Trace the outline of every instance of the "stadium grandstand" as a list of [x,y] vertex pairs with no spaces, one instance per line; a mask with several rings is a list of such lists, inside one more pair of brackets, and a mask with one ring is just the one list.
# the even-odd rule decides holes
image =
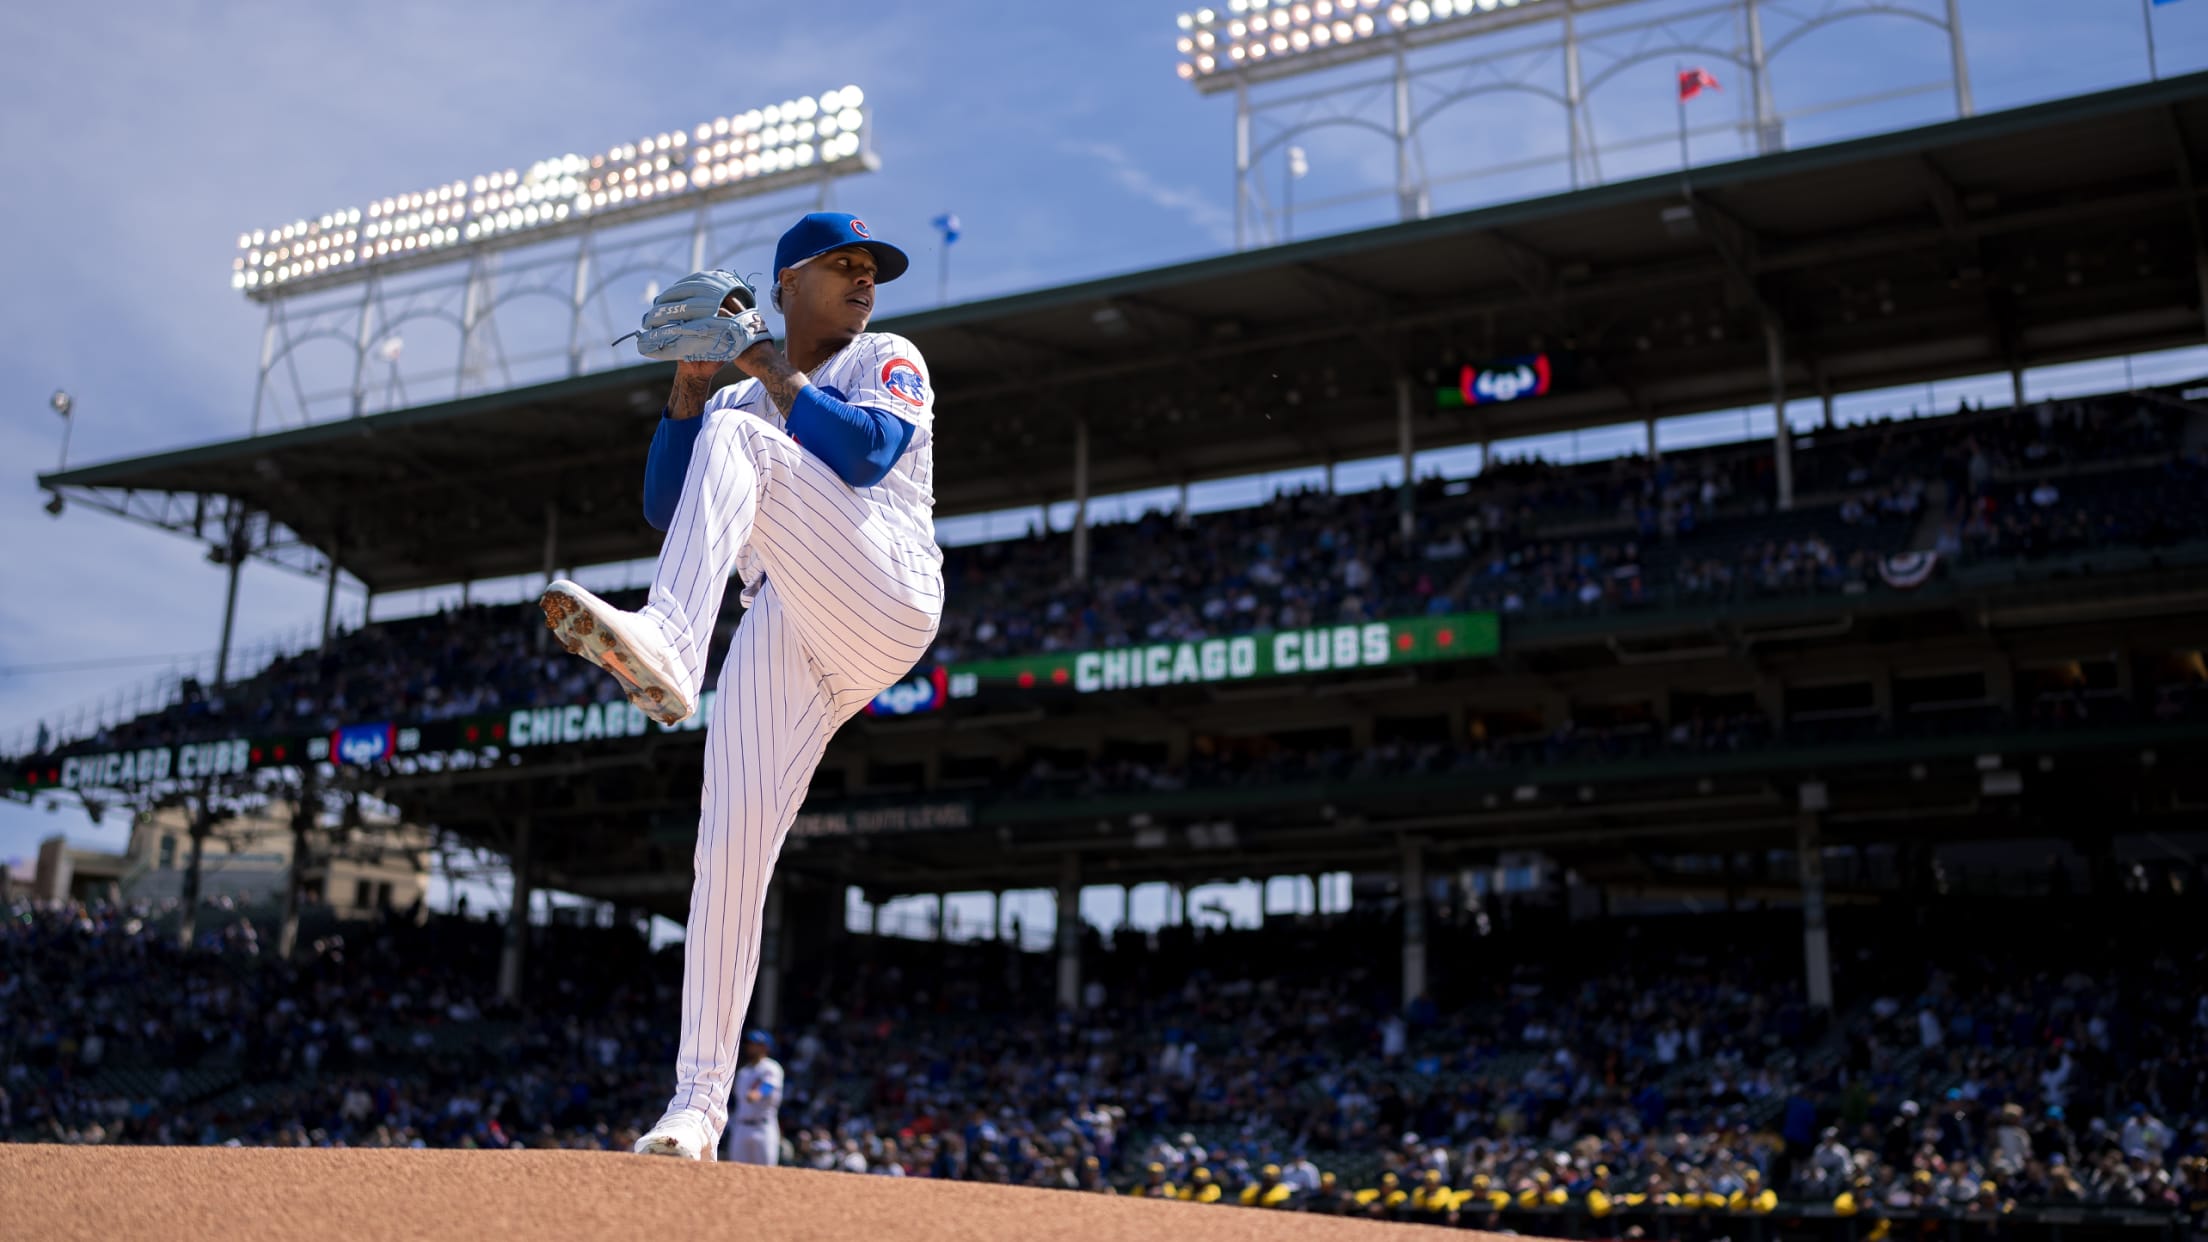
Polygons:
[[[956,1178],[1585,1237],[2180,1237],[2208,1214],[2208,392],[2178,383],[2028,400],[2033,370],[2208,341],[2208,267],[2193,165],[2208,143],[2208,75],[1746,161],[915,315],[887,324],[924,348],[942,398],[941,515],[1044,514],[1031,532],[948,548],[949,611],[932,657],[834,740],[779,865],[754,1012],[788,1047],[787,1163],[893,1176]],[[48,729],[2,765],[11,796],[181,809],[183,848],[75,878],[58,857],[0,935],[0,994],[11,998],[0,1134],[82,1143],[627,1148],[662,1096],[681,959],[646,935],[651,915],[681,919],[690,890],[701,731],[655,727],[546,642],[529,603],[470,603],[370,622],[80,731]],[[639,484],[667,369],[649,365],[45,475],[67,502],[154,525],[386,595],[650,557]],[[553,924],[317,894],[304,859],[364,841],[360,809],[507,859],[517,911],[541,888],[599,904]],[[134,894],[146,874],[190,866],[244,814],[299,825],[290,927],[261,903]],[[1053,895],[1050,927],[911,937],[875,920],[895,898],[1041,890]],[[2007,380],[1998,398],[1840,420],[1847,395],[1987,375]],[[1084,923],[1082,893],[1165,885],[1172,917],[1154,931]],[[1760,404],[1781,410],[1766,436],[1667,446],[1669,421]],[[1512,456],[1528,437],[1621,432],[1640,443],[1607,461]],[[1294,469],[1314,480],[1211,511],[1186,501],[1191,486]],[[1257,884],[1255,926],[1198,919],[1193,889]],[[1384,456],[1396,483],[1334,488],[1335,470]],[[1175,498],[1091,523],[1099,498],[1139,492]],[[1436,450],[1463,450],[1476,469],[1421,472]]]

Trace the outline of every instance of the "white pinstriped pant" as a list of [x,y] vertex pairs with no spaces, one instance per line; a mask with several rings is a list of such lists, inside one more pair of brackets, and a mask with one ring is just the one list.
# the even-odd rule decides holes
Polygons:
[[725,1127],[740,1031],[758,970],[765,896],[776,860],[829,737],[882,690],[898,682],[931,645],[940,618],[943,592],[939,553],[884,500],[851,487],[779,429],[753,414],[728,409],[707,414],[642,614],[658,622],[672,646],[693,701],[703,687],[706,653],[731,572],[764,576],[726,656],[707,732],[702,807],[687,928],[677,1086],[668,1110],[695,1109],[704,1114],[717,1141]]

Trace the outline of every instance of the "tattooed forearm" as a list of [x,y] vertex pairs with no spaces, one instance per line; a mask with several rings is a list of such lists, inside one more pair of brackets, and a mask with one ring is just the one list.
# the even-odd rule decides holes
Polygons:
[[[777,344],[765,344],[749,352],[739,363],[761,383],[779,411],[786,417],[792,409],[799,393],[809,382],[808,377],[793,366]],[[755,363],[752,354],[760,355]]]
[[678,372],[667,403],[669,416],[678,420],[700,417],[713,391],[713,376],[710,372],[700,375]]

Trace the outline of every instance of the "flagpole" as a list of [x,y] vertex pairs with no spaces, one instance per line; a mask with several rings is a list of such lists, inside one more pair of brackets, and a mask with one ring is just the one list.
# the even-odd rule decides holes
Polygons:
[[1678,129],[1682,176],[1684,178],[1690,163],[1685,106],[1684,70],[1675,63],[1673,83],[1678,119]]
[[947,241],[941,245],[939,252],[939,304],[947,305],[949,300],[948,295],[948,261],[950,249],[950,245]]
[[2141,0],[2143,26],[2145,34],[2151,81],[2159,78],[2154,28],[2151,15],[2152,0]]

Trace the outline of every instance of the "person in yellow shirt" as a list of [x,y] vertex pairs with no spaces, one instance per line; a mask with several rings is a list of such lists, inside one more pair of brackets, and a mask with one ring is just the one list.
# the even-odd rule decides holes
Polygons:
[[1511,1198],[1508,1192],[1495,1186],[1491,1177],[1485,1173],[1474,1174],[1468,1193],[1471,1199],[1491,1211],[1500,1211],[1510,1206]]
[[1268,1164],[1260,1170],[1259,1179],[1243,1189],[1239,1195],[1239,1202],[1244,1206],[1275,1208],[1285,1206],[1292,1194],[1292,1188],[1281,1182],[1281,1171],[1278,1165]]
[[1429,1168],[1425,1171],[1416,1187],[1409,1194],[1409,1205],[1413,1211],[1438,1215],[1445,1214],[1456,1206],[1456,1197],[1450,1187],[1443,1183],[1441,1171]]
[[1318,1214],[1331,1215],[1349,1214],[1355,1207],[1354,1197],[1341,1186],[1335,1173],[1322,1171],[1317,1188],[1310,1195],[1304,1204],[1305,1210]]
[[1598,1219],[1606,1217],[1619,1205],[1610,1185],[1610,1170],[1605,1166],[1599,1165],[1594,1168],[1584,1199],[1590,1214]]
[[1400,1188],[1400,1180],[1394,1172],[1383,1173],[1379,1187],[1359,1190],[1355,1197],[1359,1206],[1365,1208],[1374,1215],[1383,1215],[1393,1213],[1407,1201],[1409,1195]]
[[1519,1207],[1525,1209],[1562,1206],[1568,1202],[1568,1192],[1554,1184],[1553,1176],[1545,1168],[1534,1172],[1528,1182],[1521,1185],[1516,1201]]
[[1154,1161],[1147,1166],[1144,1181],[1130,1188],[1130,1196],[1158,1199],[1174,1199],[1182,1197],[1173,1183],[1167,1179],[1165,1165]]
[[1690,1167],[1683,1171],[1680,1190],[1676,1197],[1678,1206],[1700,1210],[1723,1210],[1727,1202],[1726,1196],[1709,1187],[1701,1171]]
[[1662,1184],[1662,1177],[1660,1173],[1652,1175],[1639,1191],[1622,1191],[1612,1188],[1607,1179],[1611,1176],[1607,1166],[1598,1166],[1598,1172],[1604,1180],[1602,1184],[1614,1208],[1641,1208],[1655,1203]]
[[1777,1196],[1773,1190],[1763,1185],[1759,1171],[1752,1168],[1743,1171],[1744,1186],[1730,1195],[1726,1205],[1731,1211],[1737,1213],[1770,1214],[1777,1207]]
[[1083,1158],[1077,1173],[1077,1188],[1089,1191],[1109,1194],[1114,1193],[1109,1182],[1103,1175],[1098,1158],[1092,1155]]
[[1180,1189],[1179,1196],[1180,1200],[1200,1203],[1217,1203],[1223,1195],[1223,1188],[1214,1180],[1208,1168],[1199,1166],[1191,1173],[1191,1184]]

